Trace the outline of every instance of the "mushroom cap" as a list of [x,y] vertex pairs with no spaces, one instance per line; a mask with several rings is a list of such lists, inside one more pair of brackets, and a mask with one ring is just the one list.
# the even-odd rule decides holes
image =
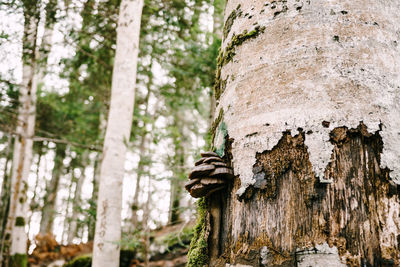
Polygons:
[[200,181],[201,184],[206,185],[218,185],[225,184],[227,180],[216,177],[212,178],[213,177],[205,177],[207,178],[202,178]]
[[219,157],[208,157],[208,158],[204,160],[204,163],[219,162],[223,162],[223,160]]
[[185,189],[188,191],[190,191],[190,188],[195,184],[201,181],[199,180],[201,179],[197,178],[195,179],[190,180],[185,183]]
[[210,173],[209,174],[210,177],[216,177],[216,176],[220,178],[226,178],[231,179],[235,177],[233,173],[232,169],[225,167],[218,167]]
[[206,158],[202,157],[204,158],[202,158],[195,162],[195,166],[197,166],[203,163]]
[[211,151],[206,151],[208,152],[203,152],[199,154],[203,157],[218,157],[220,156],[216,153]]
[[200,178],[205,176],[212,172],[215,168],[215,166],[211,164],[202,164],[193,168],[189,175],[189,179]]
[[227,164],[223,162],[215,161],[216,162],[211,162],[211,164],[217,167],[221,167],[219,166],[224,167],[228,167],[228,165]]
[[190,195],[195,198],[199,198],[205,196],[208,192],[209,190],[203,185],[199,183],[194,185],[193,185],[190,190]]

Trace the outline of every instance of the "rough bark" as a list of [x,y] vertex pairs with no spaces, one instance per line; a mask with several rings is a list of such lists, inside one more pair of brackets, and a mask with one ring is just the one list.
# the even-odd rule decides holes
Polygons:
[[64,168],[63,161],[65,157],[65,149],[66,149],[65,145],[58,144],[55,149],[54,166],[52,172],[52,177],[46,188],[46,193],[44,197],[44,204],[42,209],[42,213],[40,227],[40,233],[44,235],[48,233],[52,233],[53,222],[56,214],[56,199],[58,191],[59,183]]
[[97,206],[97,213],[92,266],[102,266],[117,267],[119,263],[119,243],[121,236],[122,184],[124,173],[125,156],[130,135],[132,120],[135,91],[137,61],[139,41],[140,22],[143,5],[143,0],[133,0],[135,1],[122,0],[120,8],[119,19],[117,29],[117,36],[116,53],[113,73],[110,108],[105,138],[99,185],[99,192]]
[[232,0],[227,3],[225,17],[224,38],[215,88],[218,101],[214,131],[214,144],[216,149],[234,169],[236,178],[227,190],[210,197],[208,208],[211,221],[208,240],[210,265],[288,266],[398,266],[400,262],[400,210],[399,165],[400,93],[398,36],[400,3],[396,1],[246,1]]

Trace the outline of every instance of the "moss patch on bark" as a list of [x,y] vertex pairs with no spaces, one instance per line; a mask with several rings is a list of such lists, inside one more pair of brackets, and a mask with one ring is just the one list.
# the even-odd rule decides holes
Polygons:
[[233,10],[230,14],[225,22],[223,31],[223,35],[224,39],[226,39],[236,18],[241,16],[242,12],[240,9],[241,5],[239,4],[236,9]]
[[207,266],[208,262],[208,233],[206,220],[207,212],[207,204],[205,198],[201,198],[197,203],[198,209],[198,222],[194,229],[194,234],[193,238],[191,242],[190,249],[188,255],[188,260],[187,267],[198,267]]
[[27,254],[15,254],[10,257],[10,263],[9,267],[27,267],[28,265],[28,258]]

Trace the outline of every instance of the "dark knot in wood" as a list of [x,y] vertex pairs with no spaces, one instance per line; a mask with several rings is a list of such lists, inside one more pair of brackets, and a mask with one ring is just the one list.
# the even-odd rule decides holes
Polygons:
[[219,155],[213,152],[203,152],[201,154],[202,158],[196,162],[195,161],[195,166],[189,174],[189,181],[185,185],[185,189],[189,192],[192,197],[197,198],[208,196],[215,192],[225,188],[229,181],[234,178],[233,172],[231,168],[219,157]]

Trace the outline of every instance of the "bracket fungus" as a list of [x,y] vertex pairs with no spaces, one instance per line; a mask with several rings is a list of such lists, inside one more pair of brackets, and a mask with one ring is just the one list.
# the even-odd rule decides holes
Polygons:
[[202,158],[196,162],[195,161],[195,166],[189,174],[189,181],[185,185],[185,189],[189,192],[192,197],[197,198],[208,196],[215,192],[225,188],[229,181],[234,178],[233,170],[221,159],[219,155],[214,152],[203,152],[201,154]]

